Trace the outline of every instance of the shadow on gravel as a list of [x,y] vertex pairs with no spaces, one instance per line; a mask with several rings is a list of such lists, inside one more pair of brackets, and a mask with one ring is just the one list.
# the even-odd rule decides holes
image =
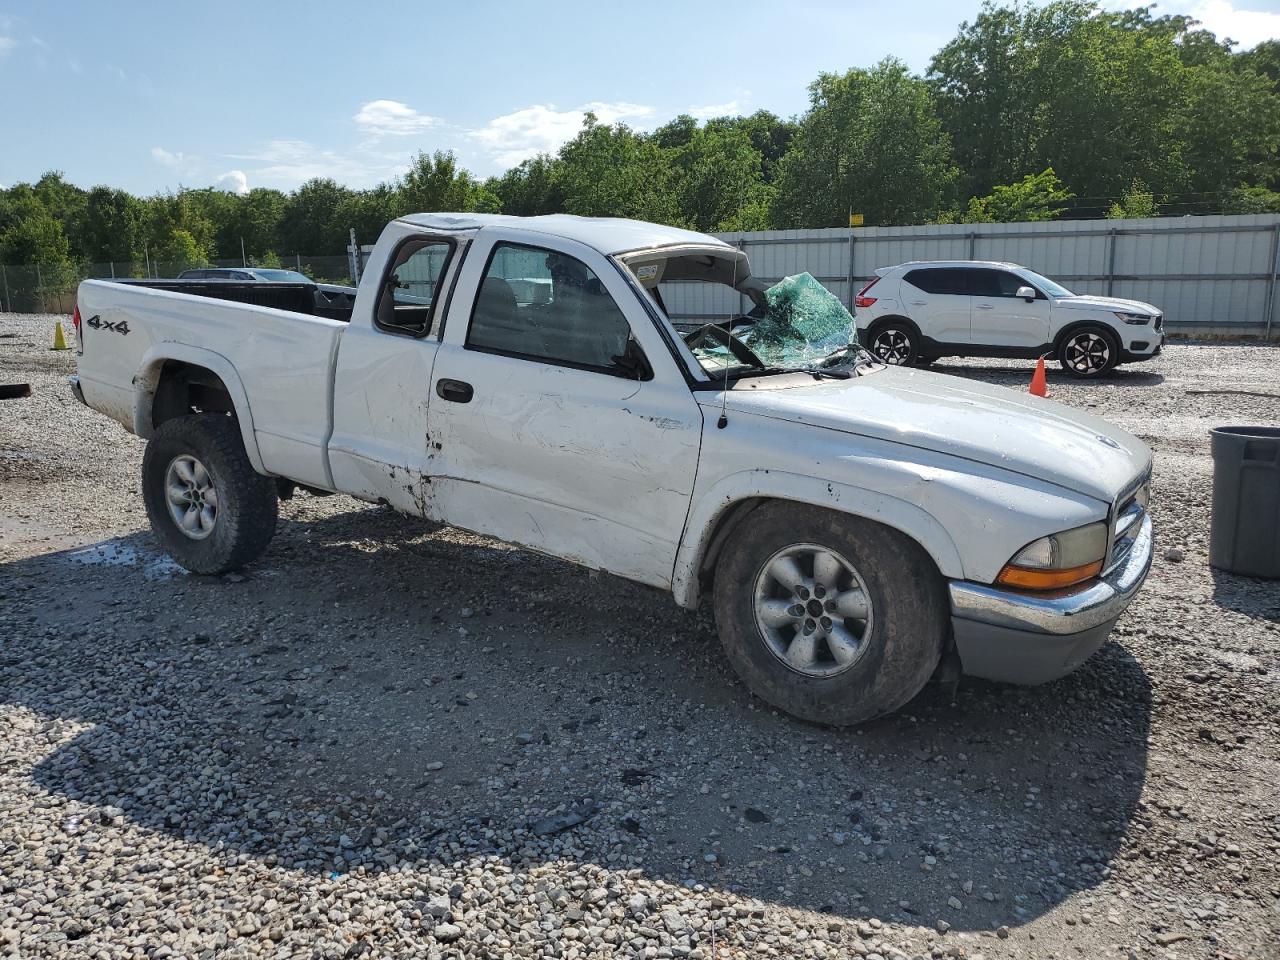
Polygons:
[[0,700],[37,712],[45,721],[32,739],[45,754],[22,773],[53,794],[94,806],[86,830],[111,817],[232,855],[245,852],[281,868],[329,875],[493,856],[521,871],[553,859],[588,862],[835,914],[975,929],[1026,922],[1103,878],[1133,815],[1144,780],[1151,693],[1145,674],[1121,646],[1111,644],[1071,678],[1034,690],[963,681],[955,702],[933,687],[897,715],[850,731],[810,727],[760,707],[724,668],[709,619],[682,614],[663,595],[566,565],[369,508],[308,523],[284,521],[268,556],[243,577],[199,578],[176,572],[143,535],[0,566],[14,636],[0,646]]
[[1210,571],[1213,581],[1213,600],[1219,607],[1253,617],[1280,622],[1280,580],[1270,580],[1233,574],[1211,567]]

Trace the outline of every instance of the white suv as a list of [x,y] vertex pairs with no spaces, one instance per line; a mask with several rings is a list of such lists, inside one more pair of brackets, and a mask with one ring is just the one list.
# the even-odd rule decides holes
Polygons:
[[861,340],[882,362],[898,365],[926,362],[945,356],[973,356],[1035,358],[1052,354],[1069,374],[1081,377],[1098,377],[1120,363],[1151,359],[1160,353],[1164,340],[1162,311],[1148,303],[1091,295],[1077,295],[1056,282],[1016,264],[978,261],[919,261],[876,270],[876,275],[855,297],[856,322]]

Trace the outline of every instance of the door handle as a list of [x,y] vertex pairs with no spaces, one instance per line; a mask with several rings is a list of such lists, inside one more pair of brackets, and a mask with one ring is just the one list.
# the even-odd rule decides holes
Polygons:
[[988,303],[981,303],[976,305],[977,309],[989,310],[993,309],[993,305]]
[[438,396],[447,401],[462,403],[468,402],[472,399],[474,392],[472,385],[462,381],[445,378],[437,380],[436,389]]
[[918,305],[920,306],[927,305],[927,301],[922,300],[916,301],[918,300],[909,301],[911,305]]

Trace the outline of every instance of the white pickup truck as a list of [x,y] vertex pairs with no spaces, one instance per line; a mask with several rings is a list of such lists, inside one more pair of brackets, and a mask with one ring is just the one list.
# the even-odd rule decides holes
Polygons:
[[[1153,549],[1146,503],[1152,455],[1138,439],[1093,416],[1007,389],[877,362],[857,345],[852,318],[832,297],[786,281],[766,290],[739,249],[707,235],[627,220],[425,213],[392,221],[374,249],[348,321],[106,281],[84,281],[77,303],[78,398],[148,441],[142,491],[156,535],[179,562],[197,574],[224,572],[258,559],[272,539],[280,496],[296,487],[341,493],[514,543],[668,591],[686,609],[710,599],[728,659],[753,692],[796,716],[836,725],[859,722],[902,706],[939,670],[1030,684],[1063,676],[1099,647],[1146,577]],[[727,307],[725,319],[681,334],[668,315],[663,292],[689,282]]]

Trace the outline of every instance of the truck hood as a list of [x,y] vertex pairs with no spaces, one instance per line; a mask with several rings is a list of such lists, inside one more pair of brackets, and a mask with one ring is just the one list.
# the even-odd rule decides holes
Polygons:
[[[740,381],[730,392],[727,405],[731,420],[734,412],[782,419],[911,446],[971,460],[1048,482],[1111,503],[1151,466],[1151,452],[1139,439],[1102,419],[1055,402],[1005,388],[941,374],[890,367],[845,380],[814,380],[807,374]],[[707,407],[719,408],[718,393],[703,401]]]
[[1148,303],[1134,300],[1091,295],[1077,295],[1069,297],[1054,298],[1054,306],[1070,309],[1118,311],[1146,314],[1154,316],[1161,314],[1160,309]]

